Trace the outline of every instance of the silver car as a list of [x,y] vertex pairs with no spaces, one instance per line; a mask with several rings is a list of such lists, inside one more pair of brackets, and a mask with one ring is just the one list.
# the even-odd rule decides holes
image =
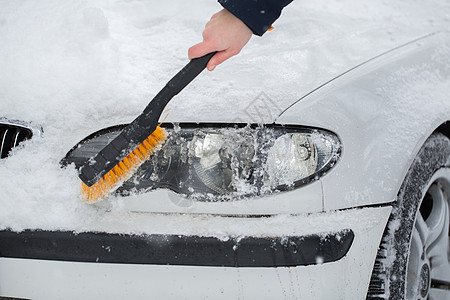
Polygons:
[[198,40],[205,17],[219,8],[214,1],[174,1],[156,4],[150,1],[46,1],[2,1],[0,12],[0,192],[0,297],[35,299],[450,299],[449,231],[450,159],[450,37],[448,30],[449,4],[431,0],[416,3],[355,1],[296,1],[286,8],[274,31],[253,40],[240,55],[210,73],[203,73],[171,102],[160,122],[169,133],[167,141],[112,195],[97,204],[84,203],[79,197],[78,168],[116,136],[124,126],[135,118],[161,86],[187,61],[186,48]]

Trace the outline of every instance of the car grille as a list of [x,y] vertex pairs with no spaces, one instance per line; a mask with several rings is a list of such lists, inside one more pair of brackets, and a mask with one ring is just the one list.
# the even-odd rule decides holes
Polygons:
[[18,125],[8,124],[0,124],[0,158],[6,158],[12,149],[18,145],[25,140],[30,139],[33,135],[32,130]]

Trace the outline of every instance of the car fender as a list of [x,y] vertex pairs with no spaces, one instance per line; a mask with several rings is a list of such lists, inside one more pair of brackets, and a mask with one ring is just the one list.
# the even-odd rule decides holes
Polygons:
[[450,83],[450,45],[449,34],[436,33],[414,41],[383,54],[342,74],[304,97],[280,114],[275,123],[282,124],[296,124],[327,129],[336,133],[341,139],[343,149],[340,162],[321,179],[324,191],[324,210],[330,210],[386,203],[394,200],[411,163],[421,146],[430,134],[442,124],[450,119],[450,101],[448,94]]

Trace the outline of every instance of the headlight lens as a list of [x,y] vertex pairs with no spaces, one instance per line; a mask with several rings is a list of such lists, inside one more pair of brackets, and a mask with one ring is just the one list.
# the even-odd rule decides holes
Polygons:
[[[324,130],[310,129],[286,126],[254,127],[250,126],[226,128],[213,127],[203,128],[193,125],[186,124],[167,129],[169,137],[160,150],[150,157],[117,192],[123,195],[160,188],[169,188],[179,193],[191,196],[199,200],[220,201],[243,197],[260,195],[285,190],[289,190],[316,180],[334,165],[340,154],[340,142],[336,135]],[[94,154],[99,151],[117,135],[123,127],[119,126],[114,128],[106,129],[90,136],[81,142],[70,151],[64,160],[64,164],[74,163],[78,168]]]

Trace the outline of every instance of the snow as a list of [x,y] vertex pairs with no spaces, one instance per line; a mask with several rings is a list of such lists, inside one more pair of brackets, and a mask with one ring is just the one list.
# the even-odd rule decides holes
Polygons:
[[[74,168],[60,169],[59,161],[72,146],[94,131],[113,125],[128,122],[138,115],[152,97],[187,61],[187,48],[201,40],[201,32],[209,17],[221,7],[214,1],[199,0],[162,2],[123,0],[111,1],[55,0],[0,0],[0,109],[2,117],[36,122],[44,127],[44,136],[26,142],[8,158],[0,161],[0,229],[22,230],[28,228],[56,230],[101,230],[128,233],[145,233],[157,231],[153,225],[140,228],[144,217],[125,211],[115,199],[110,211],[83,203],[78,197],[79,180]],[[415,1],[322,0],[318,1],[294,1],[275,24],[275,30],[261,38],[253,37],[243,52],[211,73],[205,72],[169,104],[167,122],[247,121],[256,99],[263,93],[280,112],[294,101],[330,79],[373,56],[427,33],[450,28],[450,2],[434,0]],[[170,225],[180,229],[201,217],[189,216],[175,216]],[[184,232],[192,234],[214,234],[194,226]],[[147,220],[148,224],[161,224],[163,216],[157,215]],[[275,116],[269,113],[261,115],[261,122],[273,122]],[[255,230],[247,234],[263,234]],[[220,234],[228,234],[225,228]]]

